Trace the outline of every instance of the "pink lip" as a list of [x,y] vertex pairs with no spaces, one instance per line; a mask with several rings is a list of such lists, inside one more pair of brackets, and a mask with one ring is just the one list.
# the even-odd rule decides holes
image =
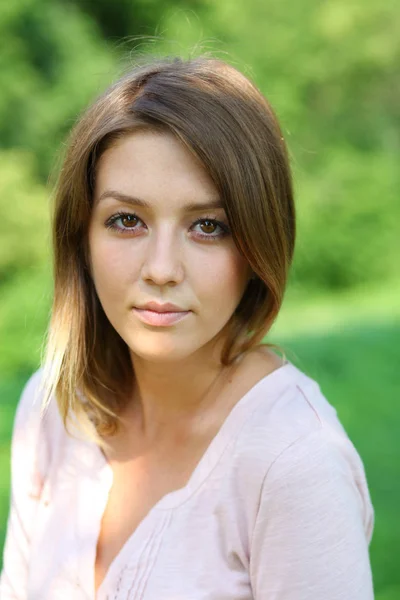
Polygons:
[[155,326],[166,326],[174,324],[186,317],[191,311],[167,311],[160,312],[153,310],[143,309],[137,308],[133,308],[135,313],[141,321],[147,324]]
[[189,312],[184,310],[178,306],[171,303],[159,304],[153,301],[151,301],[142,306],[138,306],[137,308],[142,310],[145,309],[156,312],[160,313],[171,312]]

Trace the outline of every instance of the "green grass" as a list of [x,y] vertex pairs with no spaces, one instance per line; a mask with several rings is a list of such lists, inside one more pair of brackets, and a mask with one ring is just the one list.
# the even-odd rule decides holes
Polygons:
[[[400,428],[400,412],[397,407],[400,389],[398,369],[400,330],[400,320],[396,317],[390,319],[388,314],[385,319],[378,319],[375,324],[368,319],[363,322],[358,319],[337,318],[334,326],[323,329],[320,322],[310,331],[313,321],[300,333],[291,335],[291,327],[277,326],[273,339],[283,346],[289,359],[319,382],[323,392],[336,409],[341,420],[362,458],[364,463],[375,512],[375,527],[370,551],[376,596],[376,600],[394,600],[400,598],[400,572],[398,566],[398,554],[400,547],[400,522],[398,518],[398,509],[400,505],[400,480],[399,476],[400,450],[398,439]],[[8,489],[9,485],[8,466],[12,417],[19,394],[27,377],[0,382],[0,396],[2,400],[2,410],[0,422],[0,549],[3,543],[8,505]]]

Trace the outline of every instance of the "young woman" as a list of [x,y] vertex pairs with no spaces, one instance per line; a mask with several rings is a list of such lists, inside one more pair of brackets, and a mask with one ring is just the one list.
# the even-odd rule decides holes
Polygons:
[[22,393],[15,421],[12,451],[12,498],[1,583],[1,600],[206,600],[370,600],[373,596],[368,547],[372,535],[374,516],[362,461],[317,383],[262,342],[281,307],[295,240],[295,217],[288,160],[280,128],[268,102],[248,79],[224,62],[204,57],[191,60],[165,59],[137,68],[113,85],[87,110],[73,131],[58,182],[54,215],[54,300],[43,367],[32,376]]

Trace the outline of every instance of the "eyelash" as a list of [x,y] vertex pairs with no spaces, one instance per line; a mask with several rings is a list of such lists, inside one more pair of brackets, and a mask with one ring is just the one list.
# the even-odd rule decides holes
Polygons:
[[[230,233],[229,227],[224,223],[212,217],[206,216],[195,221],[192,225],[192,227],[207,221],[221,228],[221,232],[218,234],[196,234],[198,238],[208,240],[221,239]],[[117,212],[108,219],[105,224],[106,228],[113,230],[124,236],[128,231],[135,231],[138,227],[128,228],[122,228],[115,225],[116,221],[125,217],[132,217],[142,221],[135,213]]]

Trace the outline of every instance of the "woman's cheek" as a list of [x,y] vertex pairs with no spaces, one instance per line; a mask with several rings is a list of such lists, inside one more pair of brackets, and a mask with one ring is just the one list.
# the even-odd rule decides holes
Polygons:
[[198,280],[198,289],[203,291],[203,295],[209,298],[218,305],[225,305],[227,310],[233,311],[236,307],[240,300],[247,284],[249,273],[249,268],[245,259],[237,252],[221,252],[221,255],[216,255],[206,262],[203,262],[197,271],[200,276]]

